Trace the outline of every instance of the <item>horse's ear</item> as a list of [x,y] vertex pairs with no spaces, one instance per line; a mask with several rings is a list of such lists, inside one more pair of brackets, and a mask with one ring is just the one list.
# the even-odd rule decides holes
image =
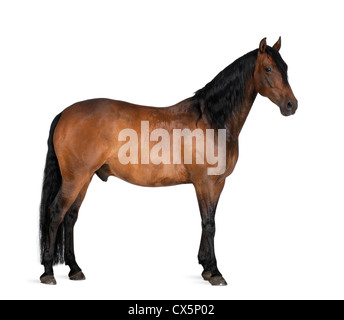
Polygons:
[[273,46],[273,48],[277,50],[278,52],[280,50],[281,46],[281,38],[280,36],[278,40]]
[[259,45],[259,49],[261,53],[264,53],[266,48],[266,38],[263,38],[260,43]]

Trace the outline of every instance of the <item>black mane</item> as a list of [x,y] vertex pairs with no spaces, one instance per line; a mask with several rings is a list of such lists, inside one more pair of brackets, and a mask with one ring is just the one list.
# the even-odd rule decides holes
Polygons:
[[[239,58],[222,71],[210,82],[201,89],[196,92],[193,98],[196,105],[200,112],[200,119],[203,113],[211,125],[217,128],[225,128],[225,125],[229,117],[233,115],[240,107],[245,99],[245,88],[247,80],[251,77],[253,78],[258,49],[256,49]],[[266,53],[272,57],[281,73],[283,80],[287,82],[287,66],[276,49],[268,46],[266,48]]]

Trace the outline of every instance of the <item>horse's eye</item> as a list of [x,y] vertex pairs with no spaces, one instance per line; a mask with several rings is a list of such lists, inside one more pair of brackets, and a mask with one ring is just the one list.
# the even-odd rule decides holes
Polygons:
[[267,73],[271,73],[272,72],[272,68],[270,67],[266,67],[265,70]]

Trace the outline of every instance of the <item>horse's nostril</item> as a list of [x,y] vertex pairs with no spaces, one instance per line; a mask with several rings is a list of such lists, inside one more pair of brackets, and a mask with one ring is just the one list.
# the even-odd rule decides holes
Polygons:
[[287,109],[291,110],[293,107],[293,105],[291,101],[288,101],[287,106],[286,105]]

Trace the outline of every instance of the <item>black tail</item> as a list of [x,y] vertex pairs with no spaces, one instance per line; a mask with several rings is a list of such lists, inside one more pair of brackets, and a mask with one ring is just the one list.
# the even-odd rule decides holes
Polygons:
[[[53,135],[57,124],[60,118],[62,113],[61,113],[55,117],[51,125],[48,141],[48,149],[45,166],[41,199],[40,210],[40,243],[41,263],[43,263],[43,254],[45,249],[46,235],[48,231],[50,219],[49,212],[49,208],[56,196],[61,186],[62,179],[57,157],[56,156],[53,144]],[[53,263],[55,264],[64,262],[64,225],[62,222],[57,232],[54,258]]]

